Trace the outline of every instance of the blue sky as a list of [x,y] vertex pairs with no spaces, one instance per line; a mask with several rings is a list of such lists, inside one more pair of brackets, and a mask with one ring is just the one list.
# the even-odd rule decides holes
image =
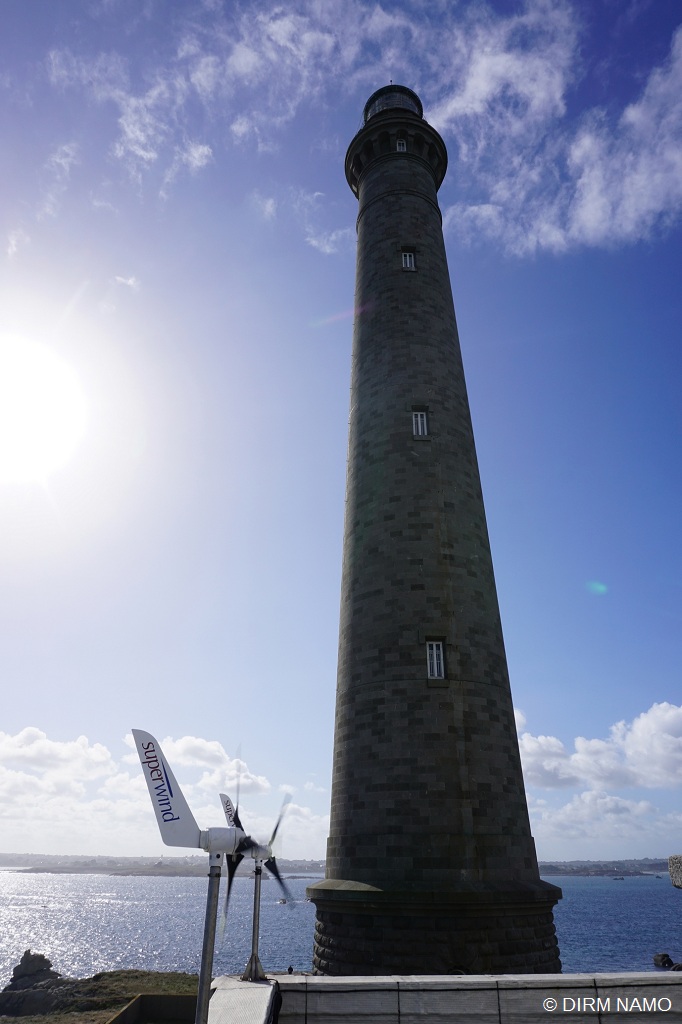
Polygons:
[[[483,483],[534,834],[541,859],[659,856],[682,850],[680,347],[682,236],[682,21],[678,0],[513,0],[378,4],[349,0],[230,4],[220,0],[4,0],[1,13],[0,322],[6,385],[0,441],[0,660],[3,688],[0,745],[2,849],[18,852],[156,854],[163,851],[128,733],[137,726],[159,737],[201,825],[220,824],[219,789],[232,792],[241,773],[243,815],[253,832],[267,834],[285,791],[293,793],[280,855],[323,857],[329,806],[353,294],[356,202],[343,177],[343,158],[370,93],[392,80],[416,89],[451,158],[440,200]],[[67,380],[30,453],[18,424],[41,371],[52,356]],[[60,408],[84,411],[69,436]],[[49,439],[58,449],[50,464],[39,459]]]

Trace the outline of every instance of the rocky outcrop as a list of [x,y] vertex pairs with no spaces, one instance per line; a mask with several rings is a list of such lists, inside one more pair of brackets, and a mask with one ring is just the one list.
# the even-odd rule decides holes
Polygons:
[[126,970],[99,973],[91,978],[79,979],[65,978],[53,970],[50,960],[45,956],[26,950],[18,965],[14,968],[10,982],[0,994],[0,1016],[19,1017],[64,1012],[84,1012],[119,1007],[140,992],[155,992],[179,994],[196,994],[197,976],[188,974]]
[[14,967],[11,980],[0,994],[0,1014],[11,1016],[43,1014],[52,1010],[56,1003],[59,989],[70,982],[52,969],[51,960],[39,953],[33,953],[27,948],[18,964]]
[[33,953],[28,948],[24,953],[18,965],[14,967],[11,980],[4,991],[13,991],[30,989],[60,980],[62,975],[52,969],[52,962],[41,953]]
[[675,963],[668,953],[654,954],[653,961],[655,967],[676,971],[682,971],[682,963]]

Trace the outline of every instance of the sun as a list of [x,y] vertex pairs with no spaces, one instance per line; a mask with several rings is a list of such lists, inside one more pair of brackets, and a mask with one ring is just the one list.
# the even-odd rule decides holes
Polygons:
[[67,462],[74,452],[84,432],[87,415],[86,400],[76,374],[66,362],[44,345],[14,336],[0,336],[0,483],[37,481],[42,482]]

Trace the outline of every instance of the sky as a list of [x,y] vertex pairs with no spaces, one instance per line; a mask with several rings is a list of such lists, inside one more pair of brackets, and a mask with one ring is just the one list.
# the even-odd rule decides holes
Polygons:
[[344,156],[370,93],[394,80],[415,89],[449,149],[449,168],[439,198],[468,384],[533,830],[540,860],[659,857],[682,852],[682,630],[680,324],[682,317],[682,11],[678,0],[478,0],[228,2],[221,0],[2,0],[0,7],[0,557],[0,851],[157,856],[164,852],[129,733],[139,727],[158,737],[201,826],[221,825],[220,789],[234,796],[239,776],[242,817],[255,836],[268,836],[285,793],[292,794],[278,853],[283,857],[323,858],[329,811],[353,304],[356,201],[343,176]]

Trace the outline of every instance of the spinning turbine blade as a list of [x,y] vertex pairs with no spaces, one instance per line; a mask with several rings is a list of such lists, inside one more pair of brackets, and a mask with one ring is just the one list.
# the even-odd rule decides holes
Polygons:
[[[218,925],[219,941],[223,941],[226,925],[228,905],[233,881],[236,871],[243,858],[243,852],[257,845],[248,837],[244,837],[240,842],[234,854],[226,856],[227,876],[228,874],[225,898]],[[220,797],[228,826],[242,828],[238,813],[230,798],[227,794],[221,793]]]
[[163,842],[169,846],[200,848],[200,829],[165,758],[159,743],[152,735],[141,730],[132,729],[132,732]]
[[227,877],[227,884],[225,898],[218,925],[218,937],[220,942],[223,942],[225,933],[229,900],[233,881],[237,869],[243,858],[243,854],[237,853],[231,856],[226,855]]
[[235,874],[239,865],[243,859],[243,855],[239,853],[227,858],[227,863],[228,881],[226,903],[229,896]]
[[288,901],[292,898],[289,890],[282,878],[276,863],[276,859],[272,852],[272,846],[275,840],[278,830],[286,812],[287,807],[292,798],[288,793],[284,798],[280,812],[268,844],[269,856],[264,862],[264,866],[276,879],[284,893]]
[[269,841],[268,846],[271,849],[281,823],[286,812],[286,809],[291,800],[291,794],[286,794],[283,800],[281,810]]
[[283,879],[276,864],[276,858],[273,856],[264,861],[264,865],[269,872],[275,877],[281,888],[288,902],[292,899],[290,891]]
[[237,827],[243,829],[238,813],[240,793],[241,771],[241,745],[237,748],[236,759],[239,765],[237,776],[236,793],[236,805],[233,809],[234,822]]

